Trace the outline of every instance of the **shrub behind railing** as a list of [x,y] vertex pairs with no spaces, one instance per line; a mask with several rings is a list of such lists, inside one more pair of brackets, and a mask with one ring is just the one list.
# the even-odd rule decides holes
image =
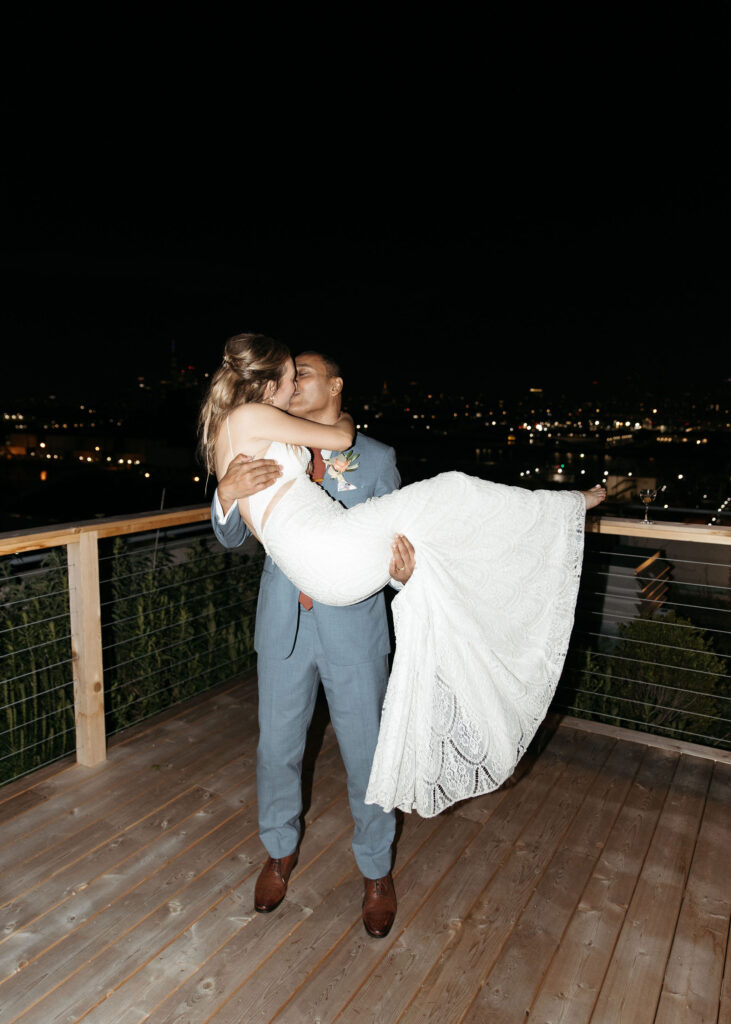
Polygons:
[[[253,556],[243,550],[226,551],[210,538],[209,526],[141,535],[117,537],[100,546],[100,577],[106,730],[110,735],[253,667],[253,634],[256,599],[262,559],[258,548]],[[53,549],[29,570],[27,559],[5,558],[0,563],[0,784],[74,751],[74,709],[65,549]]]
[[[731,696],[728,654],[731,648],[731,592],[728,563],[705,561],[697,546],[665,542],[649,557],[640,540],[635,546],[609,538],[587,537],[587,548],[573,636],[553,709],[599,722],[724,749],[731,749]],[[725,555],[729,547],[721,547],[718,554]]]

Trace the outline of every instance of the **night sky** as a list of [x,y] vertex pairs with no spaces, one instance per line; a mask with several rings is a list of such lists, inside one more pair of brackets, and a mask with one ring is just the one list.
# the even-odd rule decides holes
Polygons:
[[67,22],[58,25],[67,46],[56,45],[48,25],[43,38],[16,35],[22,54],[34,55],[33,74],[17,82],[9,100],[10,165],[3,206],[3,398],[44,392],[99,397],[128,379],[165,373],[173,338],[179,363],[214,369],[226,336],[245,329],[279,336],[293,348],[320,347],[342,359],[348,378],[364,385],[411,380],[469,390],[560,379],[568,389],[589,379],[644,380],[654,389],[715,383],[727,377],[729,180],[722,153],[729,136],[726,26],[713,13],[673,15],[660,5],[639,24],[636,14],[608,8],[591,22],[556,13],[450,24],[328,26],[337,36],[307,47],[298,45],[296,24],[285,37],[253,26],[239,48],[222,16],[203,24],[116,25],[113,41],[101,20],[90,29],[98,44],[79,50]]

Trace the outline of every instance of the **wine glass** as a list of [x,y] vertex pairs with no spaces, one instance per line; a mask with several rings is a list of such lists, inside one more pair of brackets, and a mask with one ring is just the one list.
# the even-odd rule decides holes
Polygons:
[[640,489],[639,494],[641,500],[645,506],[645,513],[643,523],[643,525],[652,525],[652,521],[649,520],[648,516],[649,506],[655,499],[658,492],[657,488],[643,488],[645,489]]

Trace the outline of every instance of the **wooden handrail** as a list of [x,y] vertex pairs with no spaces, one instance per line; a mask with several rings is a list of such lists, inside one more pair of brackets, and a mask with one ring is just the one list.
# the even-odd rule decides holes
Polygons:
[[[106,759],[106,753],[98,553],[98,539],[150,531],[208,521],[211,507],[207,504],[127,516],[110,517],[43,528],[0,533],[0,557],[61,546],[67,547],[72,653],[73,657],[77,761],[90,766]],[[640,521],[591,514],[587,520],[586,532],[622,536],[642,537],[652,541],[672,540],[725,545],[731,544],[731,527],[673,523],[657,523],[644,526]]]
[[78,543],[84,533],[95,533],[99,539],[206,521],[210,515],[210,505],[197,505],[178,508],[170,511],[141,513],[130,516],[108,517],[56,526],[0,533],[0,556]]
[[174,509],[170,511],[106,518],[33,530],[23,530],[0,534],[0,556],[66,546],[67,552],[77,762],[86,766],[92,766],[106,760],[106,732],[105,725],[98,545],[99,538],[106,538],[206,521],[210,516],[210,505]]
[[[207,521],[210,515],[210,504],[183,507],[168,511],[139,513],[131,516],[108,517],[48,527],[0,533],[0,557],[33,550],[39,550],[78,543],[83,534],[92,532],[100,539]],[[695,543],[731,545],[731,526],[689,524],[678,522],[659,522],[644,526],[640,520],[591,514],[587,517],[586,528],[587,533],[640,537],[650,540],[674,540]]]
[[731,545],[731,526],[691,524],[676,522],[657,522],[644,526],[641,520],[604,516],[591,516],[587,517],[586,532],[622,536],[642,537],[651,540],[673,540],[677,541]]

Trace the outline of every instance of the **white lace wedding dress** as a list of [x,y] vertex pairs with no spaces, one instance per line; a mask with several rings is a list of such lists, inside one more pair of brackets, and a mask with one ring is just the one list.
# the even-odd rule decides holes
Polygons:
[[[416,548],[416,567],[411,579],[393,601],[396,649],[366,801],[431,817],[456,801],[495,789],[510,775],[544,717],[562,669],[572,625],[583,551],[585,503],[580,491],[531,491],[484,481],[453,471],[345,509],[307,477],[308,450],[274,443],[266,454],[285,466],[275,489],[293,478],[294,483],[273,508],[259,533],[267,552],[296,586],[323,604],[352,605],[381,589],[387,582],[393,535],[402,532]],[[256,526],[272,494],[271,490],[249,501]]]

